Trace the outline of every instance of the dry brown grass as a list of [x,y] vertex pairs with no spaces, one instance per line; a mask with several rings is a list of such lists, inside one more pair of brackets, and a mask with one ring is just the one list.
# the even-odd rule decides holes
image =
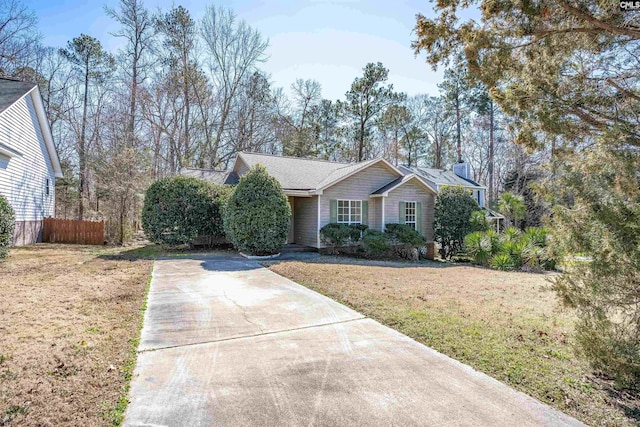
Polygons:
[[523,391],[591,425],[616,426],[632,426],[640,422],[640,403],[638,396],[612,389],[611,382],[594,376],[586,363],[574,354],[571,343],[573,313],[561,307],[555,295],[549,288],[551,274],[536,274],[498,271],[470,266],[450,266],[434,263],[420,265],[373,262],[323,256],[318,262],[292,262],[270,263],[271,270],[339,301],[413,338]]
[[11,250],[9,259],[0,263],[0,402],[0,425],[51,426],[94,426],[111,424],[126,383],[127,364],[131,364],[131,350],[139,335],[140,309],[144,302],[152,261],[120,258],[121,249],[83,246],[42,244]]

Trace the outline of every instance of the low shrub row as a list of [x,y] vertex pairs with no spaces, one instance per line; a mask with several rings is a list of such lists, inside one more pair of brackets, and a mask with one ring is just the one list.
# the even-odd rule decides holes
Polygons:
[[499,234],[492,230],[474,232],[466,236],[464,242],[467,254],[471,257],[475,264],[486,266],[502,270],[513,270],[525,268],[536,270],[551,270],[556,268],[556,262],[549,254],[547,232],[545,228],[530,227],[523,232],[511,227]]
[[366,225],[356,224],[344,224],[330,223],[321,228],[320,233],[321,241],[330,248],[331,253],[345,252],[350,254],[373,258],[400,258],[417,260],[421,254],[426,255],[424,248],[427,239],[408,225],[400,224],[385,224],[385,232],[369,229]]

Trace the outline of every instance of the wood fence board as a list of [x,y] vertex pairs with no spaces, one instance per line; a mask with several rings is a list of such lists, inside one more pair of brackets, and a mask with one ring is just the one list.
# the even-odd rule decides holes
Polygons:
[[42,238],[43,242],[56,243],[65,243],[95,245],[102,245],[104,242],[104,221],[98,222],[49,218],[44,219]]

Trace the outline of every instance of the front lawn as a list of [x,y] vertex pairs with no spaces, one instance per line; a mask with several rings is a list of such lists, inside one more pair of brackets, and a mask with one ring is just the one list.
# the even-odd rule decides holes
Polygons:
[[126,405],[126,392],[134,364],[145,298],[153,261],[129,256],[126,249],[88,246],[40,244],[11,250],[9,258],[0,264],[0,382],[0,426],[85,426],[116,425],[121,421]]
[[573,314],[559,305],[556,296],[548,287],[554,274],[538,274],[506,272],[466,266],[435,263],[412,264],[359,261],[324,256],[317,262],[270,262],[269,269],[341,302],[370,317],[559,409],[590,425],[615,426],[632,426],[640,422],[640,401],[639,396],[614,390],[610,381],[595,377],[585,362],[574,354],[571,343]]

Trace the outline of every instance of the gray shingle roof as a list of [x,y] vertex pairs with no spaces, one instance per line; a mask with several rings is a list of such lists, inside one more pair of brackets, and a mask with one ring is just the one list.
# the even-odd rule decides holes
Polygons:
[[4,78],[0,78],[0,113],[4,112],[8,108],[19,99],[21,98],[29,92],[36,86],[34,83],[30,83]]
[[237,173],[230,171],[211,170],[191,168],[182,168],[179,173],[183,176],[197,178],[219,185],[225,184],[234,185],[238,183],[239,179]]
[[244,152],[239,154],[240,158],[250,167],[260,164],[264,166],[270,174],[276,178],[284,189],[295,190],[311,190],[320,188],[324,185],[333,181],[333,178],[338,179],[342,176],[346,176],[354,170],[364,166],[365,162],[354,164],[326,161],[320,160],[289,157],[255,153],[246,153]]
[[428,168],[419,168],[415,167],[410,170],[418,175],[438,185],[460,185],[467,188],[478,187],[483,188],[481,185],[471,180],[462,178],[451,171]]

